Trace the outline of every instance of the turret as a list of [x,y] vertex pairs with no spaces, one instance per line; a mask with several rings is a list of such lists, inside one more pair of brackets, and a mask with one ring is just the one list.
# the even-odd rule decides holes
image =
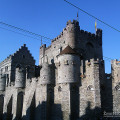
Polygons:
[[18,88],[24,88],[25,86],[25,70],[21,67],[16,67],[15,80],[15,87]]
[[43,63],[45,54],[46,44],[43,44],[40,48],[40,52],[39,65],[41,65]]
[[96,35],[99,35],[97,36],[102,37],[102,30],[101,29],[97,29],[96,31]]
[[43,62],[40,67],[41,68],[40,71],[40,77],[39,92],[40,90],[39,94],[40,102],[42,106],[42,109],[44,112],[41,111],[41,114],[37,116],[40,116],[36,118],[38,118],[42,120],[44,119],[48,119],[50,118],[51,108],[52,106],[51,105],[53,104],[54,94],[54,88],[52,76],[53,75],[52,72],[51,66],[52,65],[48,64],[48,62]]
[[42,64],[42,67],[40,71],[40,83],[43,84],[51,84],[52,83],[51,78],[51,72],[50,65],[46,62]]
[[101,29],[97,29],[96,32],[97,37],[98,35],[98,41],[100,46],[102,46],[102,30]]
[[0,91],[4,91],[5,89],[6,82],[6,78],[5,74],[3,75],[1,75],[0,80]]
[[58,72],[58,83],[73,83],[79,81],[80,75],[80,59],[79,55],[76,54],[70,46],[67,46],[60,54],[58,58],[59,63]]
[[64,28],[63,33],[65,36],[66,41],[65,39],[66,43],[67,44],[72,48],[74,48],[72,49],[76,48],[77,42],[77,34],[80,29],[79,26],[79,22],[75,20],[74,19],[72,23],[70,20],[67,22],[67,25],[65,29]]

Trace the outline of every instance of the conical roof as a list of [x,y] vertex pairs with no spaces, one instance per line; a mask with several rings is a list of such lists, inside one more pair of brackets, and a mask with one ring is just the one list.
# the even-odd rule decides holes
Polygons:
[[69,45],[62,51],[61,51],[59,55],[68,54],[77,54]]

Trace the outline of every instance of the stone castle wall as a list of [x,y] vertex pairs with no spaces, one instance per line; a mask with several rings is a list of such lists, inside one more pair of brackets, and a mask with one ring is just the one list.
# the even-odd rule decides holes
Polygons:
[[[96,34],[92,34],[86,31],[80,30],[78,21],[72,21],[74,22],[68,21],[67,26],[63,29],[62,33],[52,41],[51,45],[47,47],[45,44],[40,47],[39,66],[35,67],[35,61],[29,51],[25,45],[21,47],[18,51],[0,64],[0,70],[4,68],[1,72],[0,79],[0,120],[3,118],[3,120],[15,120],[19,119],[28,120],[68,120],[91,119],[93,120],[102,117],[101,112],[106,111],[111,112],[111,110],[119,112],[120,111],[119,100],[119,91],[120,87],[119,80],[119,61],[112,61],[112,75],[106,75],[105,72],[103,56],[102,49],[102,30],[97,29]],[[5,66],[8,66],[8,72],[5,72]],[[9,74],[9,79],[6,78],[6,74]],[[66,48],[70,48],[67,50]]]
[[120,111],[120,103],[119,105],[120,101],[120,98],[119,100],[120,96],[120,66],[119,61],[115,60],[113,60],[112,63],[112,69],[111,67],[112,71],[112,88],[113,102],[113,111],[118,112]]

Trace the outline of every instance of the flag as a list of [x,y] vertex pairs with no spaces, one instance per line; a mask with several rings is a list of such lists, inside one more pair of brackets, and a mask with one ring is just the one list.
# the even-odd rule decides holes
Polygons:
[[97,31],[97,23],[95,19],[95,31]]

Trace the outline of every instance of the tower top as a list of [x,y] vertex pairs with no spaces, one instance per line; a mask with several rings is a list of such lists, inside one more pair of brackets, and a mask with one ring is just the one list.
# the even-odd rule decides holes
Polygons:
[[78,25],[79,27],[79,22],[76,20],[70,21],[72,20],[68,20],[67,23],[67,25],[72,24],[76,25],[77,26]]

